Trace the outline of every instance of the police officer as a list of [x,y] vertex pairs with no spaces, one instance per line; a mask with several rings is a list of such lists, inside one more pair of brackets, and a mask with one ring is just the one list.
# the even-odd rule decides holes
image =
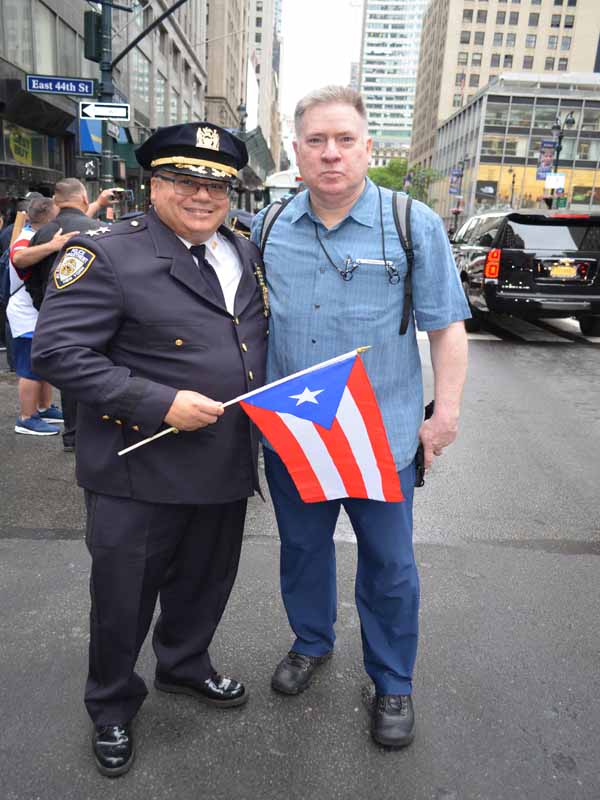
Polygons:
[[[151,212],[142,217],[71,239],[57,263],[40,316],[33,349],[35,369],[54,383],[72,393],[80,404],[77,441],[77,479],[84,489],[88,515],[86,541],[92,557],[90,659],[84,702],[95,725],[93,748],[99,772],[112,777],[128,771],[135,754],[130,724],[148,692],[134,666],[150,625],[158,596],[161,612],[152,637],[157,660],[155,687],[162,691],[186,694],[223,709],[245,703],[249,694],[241,682],[217,674],[207,651],[230,594],[238,566],[247,500],[257,488],[257,436],[238,404],[224,409],[221,403],[262,384],[264,377],[268,303],[257,283],[261,258],[255,245],[224,228],[231,182],[248,160],[245,145],[225,130],[206,122],[160,128],[136,152],[139,163],[151,171]],[[169,425],[179,430],[120,458],[117,452]]]

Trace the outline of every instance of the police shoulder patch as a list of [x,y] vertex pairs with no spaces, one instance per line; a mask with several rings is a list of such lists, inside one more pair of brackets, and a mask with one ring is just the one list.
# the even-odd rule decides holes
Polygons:
[[85,274],[97,256],[86,248],[78,246],[73,246],[67,248],[55,269],[54,276],[54,282],[57,289],[62,289],[74,283]]

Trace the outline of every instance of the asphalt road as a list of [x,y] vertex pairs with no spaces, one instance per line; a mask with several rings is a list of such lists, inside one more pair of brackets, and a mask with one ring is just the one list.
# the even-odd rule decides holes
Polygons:
[[[418,732],[413,747],[401,752],[380,750],[368,734],[368,682],[362,667],[358,621],[353,599],[355,544],[346,518],[338,527],[339,614],[336,653],[307,693],[292,699],[276,696],[269,688],[270,673],[291,642],[278,591],[278,544],[271,508],[255,498],[251,504],[240,574],[212,651],[216,666],[246,682],[253,696],[246,708],[221,711],[198,706],[189,698],[160,695],[152,690],[135,724],[139,752],[134,769],[122,779],[109,781],[96,774],[89,746],[90,726],[81,702],[86,663],[88,557],[82,541],[84,518],[80,493],[73,482],[73,457],[63,454],[58,437],[43,439],[14,435],[15,385],[11,376],[0,376],[0,671],[0,799],[5,800],[205,800],[338,800],[598,800],[600,796],[600,631],[598,566],[600,551],[599,491],[600,346],[566,338],[507,341],[485,334],[471,337],[471,365],[459,441],[437,463],[415,500],[416,549],[422,580],[421,642],[415,685]],[[138,668],[150,685],[154,664],[151,648],[145,645]]]

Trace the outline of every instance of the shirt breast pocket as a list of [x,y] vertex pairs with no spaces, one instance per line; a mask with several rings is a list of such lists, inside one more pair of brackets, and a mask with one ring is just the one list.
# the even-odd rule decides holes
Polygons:
[[346,282],[341,290],[343,315],[346,321],[354,322],[383,320],[396,309],[400,307],[403,298],[404,284],[406,273],[406,262],[402,260],[394,260],[388,259],[388,269],[383,263],[373,264],[361,264],[355,269],[351,280]]

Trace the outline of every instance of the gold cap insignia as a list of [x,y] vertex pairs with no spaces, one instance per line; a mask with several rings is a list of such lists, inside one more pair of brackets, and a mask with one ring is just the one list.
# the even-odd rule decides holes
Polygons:
[[218,132],[211,128],[205,127],[201,127],[197,129],[197,135],[196,146],[199,148],[203,148],[218,151],[220,148],[220,138]]

